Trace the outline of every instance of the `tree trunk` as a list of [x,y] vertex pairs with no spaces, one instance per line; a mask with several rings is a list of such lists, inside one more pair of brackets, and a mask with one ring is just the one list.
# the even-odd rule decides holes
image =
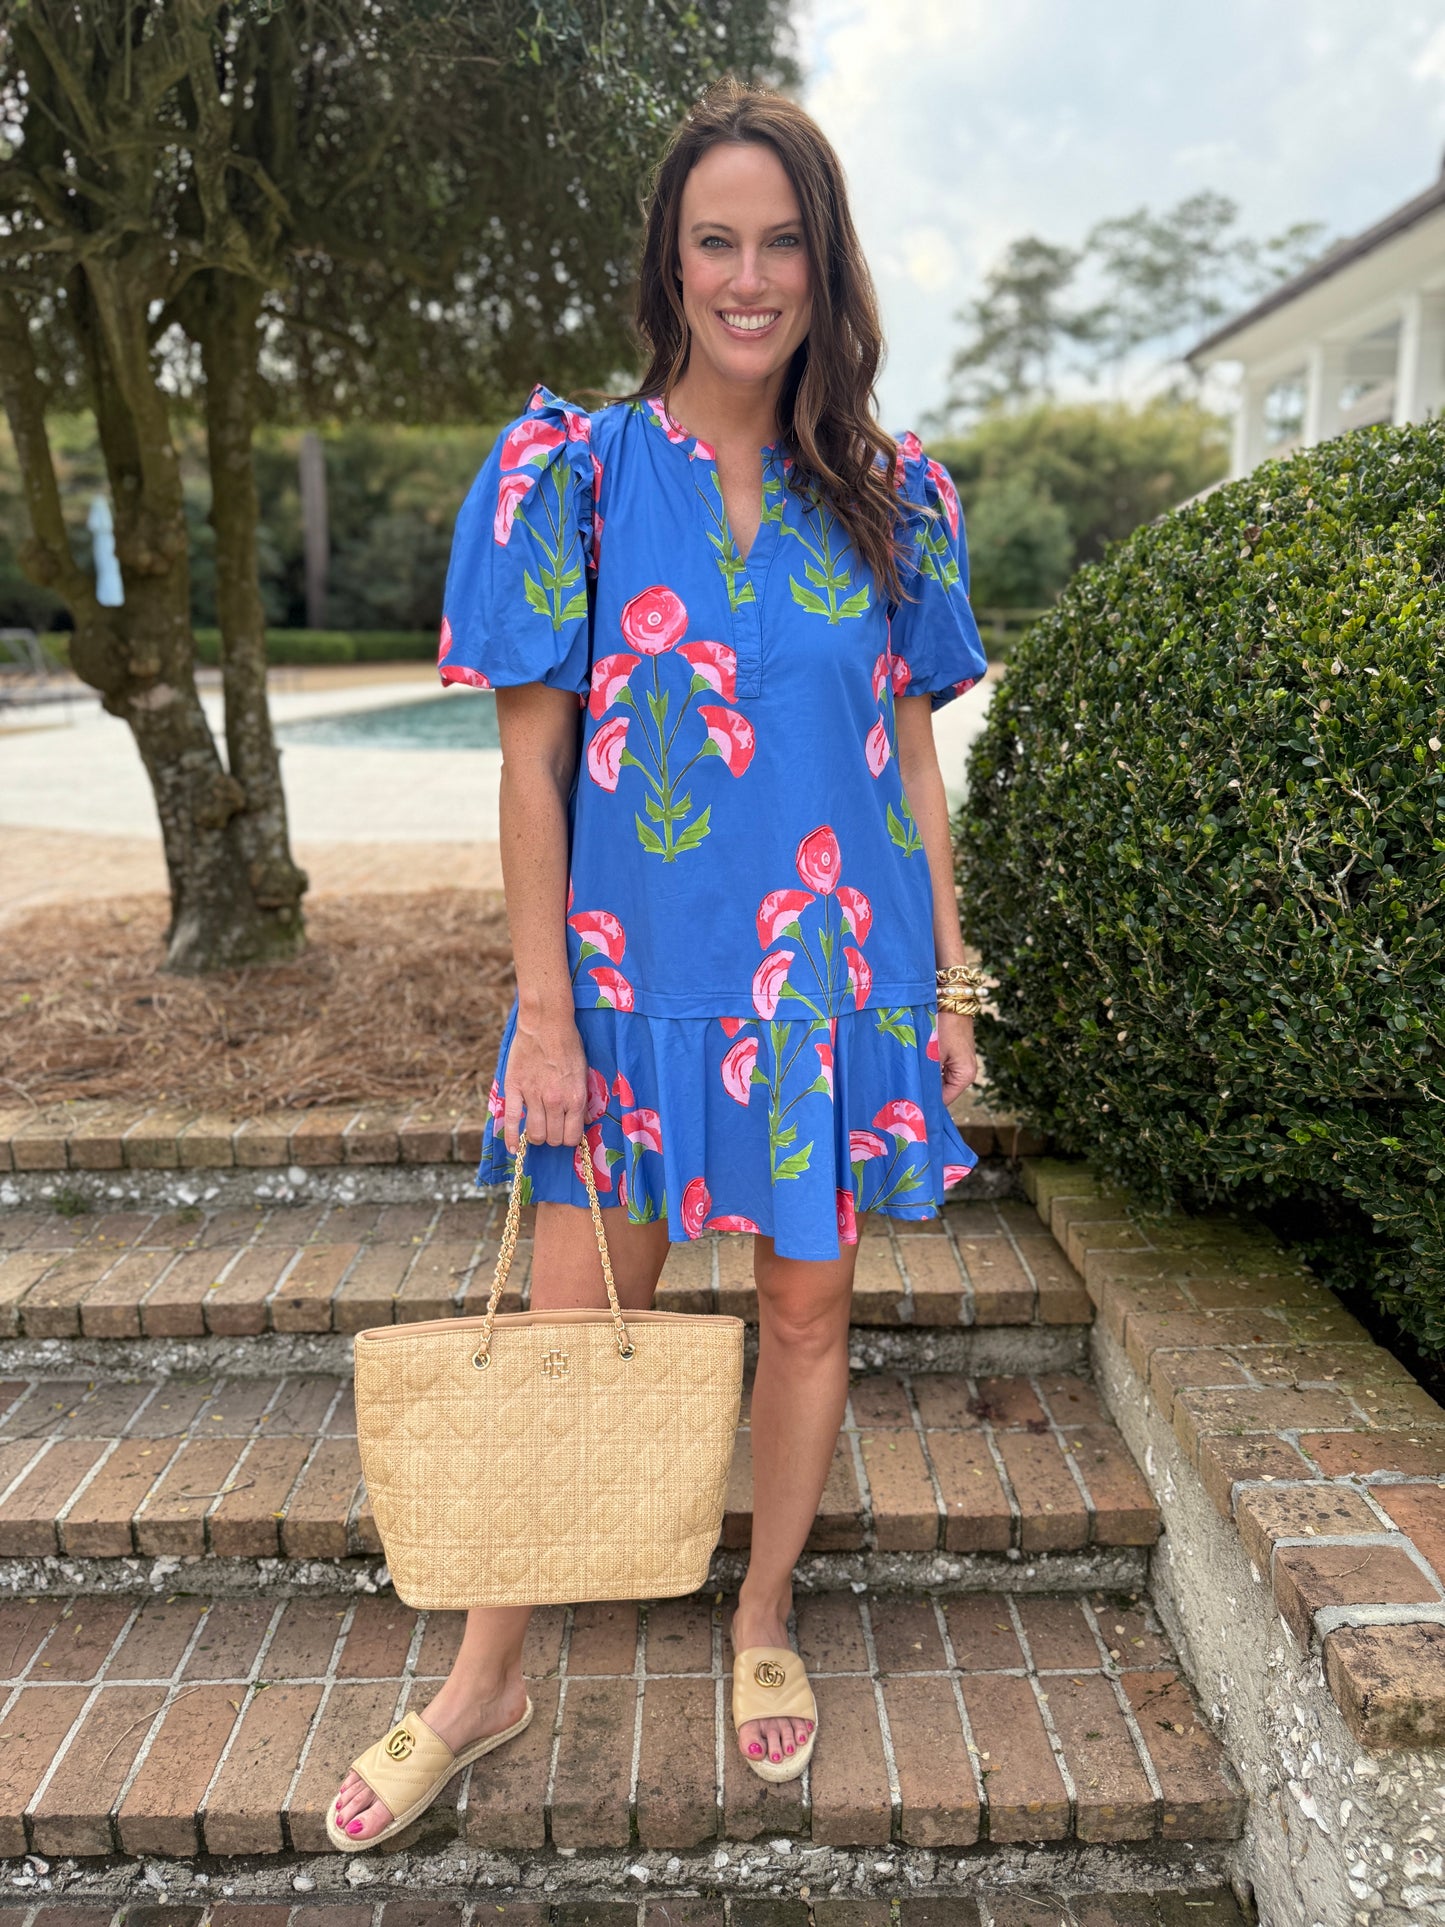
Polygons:
[[253,283],[220,271],[206,276],[198,321],[206,388],[206,420],[212,491],[210,518],[216,537],[217,594],[229,769],[246,794],[235,824],[246,856],[248,879],[260,907],[299,928],[307,876],[293,861],[289,847],[286,804],[267,701],[264,603],[260,591],[256,536],[259,513],[253,458],[261,290]]
[[144,296],[117,263],[98,258],[67,279],[65,310],[85,355],[112,499],[125,603],[113,608],[97,603],[93,574],[77,564],[71,551],[45,423],[45,402],[25,313],[11,294],[0,291],[0,387],[19,456],[32,533],[20,556],[28,575],[64,596],[76,621],[70,656],[76,673],[100,694],[105,708],[131,726],[154,793],[172,897],[166,966],[194,973],[294,955],[305,935],[295,908],[271,909],[257,900],[236,819],[247,803],[246,791],[223,767],[195,687],[187,544],[180,478],[165,398],[158,385],[147,336]]

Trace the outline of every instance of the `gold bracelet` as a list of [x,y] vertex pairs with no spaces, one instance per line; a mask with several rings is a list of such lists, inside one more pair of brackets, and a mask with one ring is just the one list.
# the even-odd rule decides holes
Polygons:
[[956,964],[936,968],[936,981],[940,988],[961,988],[980,993],[985,988],[986,980],[985,974],[981,967],[969,964]]
[[982,1003],[977,995],[967,995],[957,989],[949,990],[939,991],[936,1001],[936,1008],[940,1013],[953,1014],[971,1017],[977,1016],[983,1008]]

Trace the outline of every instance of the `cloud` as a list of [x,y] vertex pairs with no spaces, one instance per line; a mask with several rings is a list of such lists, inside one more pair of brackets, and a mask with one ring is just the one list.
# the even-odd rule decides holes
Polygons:
[[1012,239],[1027,232],[1076,243],[1096,221],[1147,204],[1159,210],[1206,186],[1234,197],[1252,231],[1269,234],[1299,219],[1321,219],[1337,236],[1363,227],[1432,178],[1445,140],[1445,29],[1431,0],[1311,0],[1307,32],[1295,11],[1247,0],[1180,0],[1162,9],[1138,0],[1114,0],[1107,10],[1056,0],[810,0],[799,21],[807,103],[840,151],[890,336],[889,366],[880,385],[885,421],[906,424],[940,403],[959,326],[953,318]]

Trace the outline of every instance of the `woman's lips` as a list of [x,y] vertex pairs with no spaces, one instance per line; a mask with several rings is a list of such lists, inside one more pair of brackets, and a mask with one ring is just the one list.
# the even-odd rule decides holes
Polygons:
[[[723,311],[719,310],[717,316],[721,324],[729,335],[738,340],[754,340],[767,337],[777,328],[782,318],[781,311],[767,310],[754,311],[742,310]],[[749,325],[737,325],[729,319],[729,315],[749,316]],[[759,325],[757,317],[765,314],[772,317]]]

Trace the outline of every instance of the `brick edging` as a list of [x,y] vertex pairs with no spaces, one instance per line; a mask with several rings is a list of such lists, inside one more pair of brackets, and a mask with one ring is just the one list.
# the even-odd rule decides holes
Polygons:
[[1270,1584],[1280,1618],[1298,1647],[1318,1652],[1329,1689],[1356,1741],[1370,1748],[1445,1746],[1445,1411],[1271,1234],[1244,1218],[1160,1216],[1080,1162],[1026,1157],[1021,1168],[1025,1192],[1087,1286],[1101,1328],[1117,1346],[1141,1392],[1154,1400],[1220,1516],[1233,1524],[1253,1568]]
[[[408,1107],[346,1106],[272,1112],[244,1120],[189,1108],[80,1101],[52,1106],[0,1108],[0,1172],[259,1169],[288,1167],[475,1165],[480,1160],[485,1114],[426,1105]],[[1010,1115],[961,1100],[952,1109],[963,1138],[979,1158],[998,1154],[1013,1160],[1045,1149],[1043,1137]]]

